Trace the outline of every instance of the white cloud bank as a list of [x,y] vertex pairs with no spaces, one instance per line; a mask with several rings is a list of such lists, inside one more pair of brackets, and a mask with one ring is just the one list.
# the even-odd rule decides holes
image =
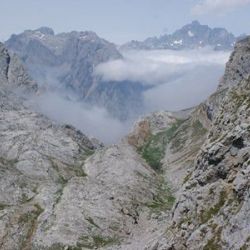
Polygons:
[[213,12],[220,13],[224,13],[228,11],[231,11],[237,8],[242,7],[246,5],[250,4],[250,0],[202,0],[192,8],[192,14],[197,15],[201,15]]
[[62,93],[49,91],[43,94],[28,101],[27,105],[31,106],[37,111],[44,114],[51,119],[56,121],[62,124],[69,124],[75,127],[80,130],[90,138],[96,138],[105,143],[106,144],[110,144],[118,141],[119,139],[127,134],[132,124],[128,121],[129,122],[122,122],[110,116],[107,111],[103,108],[95,107],[91,107],[81,102],[76,101],[62,95]]
[[143,51],[131,51],[123,52],[124,60],[116,60],[98,65],[95,70],[95,74],[99,75],[104,81],[120,81],[127,80],[140,82],[146,85],[156,85],[161,84],[186,73],[193,69],[199,65],[224,65],[228,59],[228,53],[222,52],[215,52],[208,48],[204,48],[206,49],[181,51],[165,50]]
[[144,96],[146,112],[161,110],[167,110],[174,111],[191,107],[198,104],[207,98],[210,94],[214,92],[218,85],[219,80],[224,72],[225,64],[228,60],[230,52],[214,51],[209,48],[203,48],[205,49],[181,51],[166,50],[144,51],[130,51],[124,52],[124,60],[117,60],[98,65],[95,71],[102,79],[109,81],[118,81],[129,80],[139,82],[151,87],[144,92]]

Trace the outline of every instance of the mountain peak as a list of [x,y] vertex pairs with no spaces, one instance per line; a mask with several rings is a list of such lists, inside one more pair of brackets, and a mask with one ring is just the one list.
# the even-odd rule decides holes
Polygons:
[[70,34],[70,36],[78,38],[82,40],[92,40],[101,39],[95,32],[91,31],[72,31],[68,34]]
[[54,35],[55,34],[52,28],[47,27],[43,26],[44,27],[41,27],[35,30],[36,31],[38,31],[45,35]]
[[157,49],[171,49],[175,50],[188,49],[193,49],[200,48],[208,46],[213,48],[215,50],[232,50],[234,46],[237,39],[234,35],[223,28],[211,28],[207,25],[202,25],[199,21],[195,20],[190,23],[185,25],[171,34],[167,35],[160,36],[153,39],[149,38],[141,42],[129,42],[122,46],[122,49],[144,49],[148,50]]
[[201,25],[199,21],[197,20],[193,20],[191,24],[192,25],[198,26],[199,25],[200,26]]

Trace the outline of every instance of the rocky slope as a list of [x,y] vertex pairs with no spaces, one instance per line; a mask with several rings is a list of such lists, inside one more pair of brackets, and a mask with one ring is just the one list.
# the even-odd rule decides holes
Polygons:
[[13,35],[5,44],[7,48],[19,56],[33,78],[42,86],[63,91],[64,95],[72,96],[69,93],[73,94],[78,99],[94,105],[107,108],[112,115],[121,119],[125,119],[141,111],[143,86],[137,82],[112,82],[104,81],[94,74],[95,67],[99,64],[116,59],[121,59],[122,57],[115,45],[99,37],[93,32],[88,31],[84,32],[78,32],[74,31],[67,33],[54,34],[53,30],[47,27],[43,27],[36,30],[29,30],[17,35]]
[[128,142],[133,145],[146,161],[154,168],[162,172],[168,183],[171,183],[172,188],[177,191],[180,187],[186,175],[192,171],[192,164],[201,146],[205,140],[211,122],[208,118],[207,113],[207,106],[202,104],[195,109],[191,109],[179,112],[156,112],[151,115],[145,117],[141,120],[137,122],[132,132],[128,137]]
[[201,48],[204,47],[209,46],[217,50],[232,50],[234,46],[237,39],[233,34],[229,33],[226,29],[222,28],[213,28],[213,29],[206,25],[202,25],[197,21],[193,21],[192,23],[184,26],[180,29],[176,31],[172,34],[167,34],[160,37],[154,37],[148,38],[142,42],[138,41],[132,41],[125,44],[120,48],[125,49],[142,49],[146,50],[157,49],[172,49],[176,50]]

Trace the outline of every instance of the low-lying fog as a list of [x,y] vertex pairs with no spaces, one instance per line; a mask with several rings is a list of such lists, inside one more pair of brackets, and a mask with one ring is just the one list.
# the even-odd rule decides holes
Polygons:
[[[157,110],[178,110],[191,107],[198,104],[214,92],[222,75],[223,75],[225,66],[230,54],[229,52],[218,52],[207,48],[205,49],[182,51],[160,50],[154,51],[132,51],[122,52],[125,59],[112,61],[97,66],[94,72],[105,80],[112,80],[119,81],[128,80],[140,82],[153,87],[144,92],[144,97],[146,108],[145,112],[149,112]],[[90,107],[80,102],[74,101],[65,98],[60,94],[55,92],[51,92],[40,96],[35,100],[36,105],[39,110],[49,117],[60,122],[71,124],[81,130],[90,137],[95,137],[107,144],[115,142],[128,133],[134,121],[122,122],[110,116],[106,110],[98,107]]]

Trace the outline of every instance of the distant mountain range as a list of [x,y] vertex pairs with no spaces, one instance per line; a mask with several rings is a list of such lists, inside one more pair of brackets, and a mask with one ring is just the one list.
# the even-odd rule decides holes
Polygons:
[[232,50],[234,46],[236,41],[244,36],[237,37],[223,28],[211,28],[207,25],[202,25],[197,21],[193,21],[193,22],[184,26],[180,29],[176,30],[173,34],[166,34],[162,36],[158,37],[150,37],[143,41],[137,41],[133,40],[121,46],[121,49],[138,49],[143,50],[166,49],[180,50],[183,49],[194,49],[209,46],[216,50]]
[[51,88],[59,88],[64,89],[66,93],[75,93],[79,99],[91,104],[104,107],[114,116],[122,120],[127,119],[134,114],[139,114],[142,107],[142,99],[141,94],[144,87],[140,84],[133,82],[105,82],[93,73],[95,67],[99,64],[115,59],[121,59],[122,56],[115,45],[99,37],[93,32],[88,31],[84,32],[77,32],[75,31],[67,33],[55,34],[52,28],[44,27],[34,30],[27,30],[20,34],[11,36],[5,44],[8,49],[18,55],[29,70],[30,75],[41,85]]
[[11,52],[16,54],[27,68],[29,73],[38,84],[44,88],[57,89],[64,91],[68,97],[74,96],[78,100],[93,105],[106,108],[111,115],[121,120],[125,120],[136,117],[144,111],[144,101],[143,93],[147,88],[144,83],[133,81],[114,81],[106,80],[94,73],[95,67],[100,64],[112,60],[123,59],[122,52],[123,49],[143,49],[147,50],[160,49],[171,49],[175,50],[188,49],[193,49],[207,46],[211,46],[216,50],[231,50],[238,38],[223,28],[216,28],[212,29],[205,25],[201,25],[198,21],[194,21],[173,33],[172,35],[167,35],[157,38],[149,38],[142,42],[136,41],[129,42],[121,47],[120,52],[116,45],[101,38],[91,31],[79,32],[74,31],[66,33],[55,34],[51,28],[44,27],[34,30],[27,30],[20,34],[11,36],[4,44]]

